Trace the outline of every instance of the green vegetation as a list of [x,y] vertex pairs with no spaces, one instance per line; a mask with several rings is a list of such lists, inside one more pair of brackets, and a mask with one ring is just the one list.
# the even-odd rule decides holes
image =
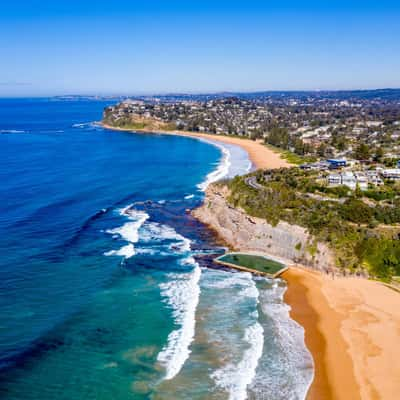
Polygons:
[[231,253],[222,256],[218,258],[219,261],[239,266],[248,268],[262,272],[270,274],[274,274],[281,270],[285,266],[280,263],[275,261],[261,256],[244,254]]
[[360,143],[356,148],[354,152],[354,157],[359,160],[367,160],[370,158],[371,154],[371,150],[369,146],[365,143]]
[[313,147],[304,142],[299,138],[291,136],[287,128],[276,126],[272,126],[264,140],[265,144],[273,150],[281,153],[282,157],[292,164],[299,164],[316,161],[316,158],[312,156],[305,156],[308,154],[313,154]]
[[161,122],[154,119],[146,118],[141,118],[129,116],[130,115],[116,118],[113,114],[106,110],[104,115],[103,122],[108,125],[113,127],[130,130],[143,130],[152,131],[150,130],[158,131],[162,130],[165,131],[169,131],[177,129],[176,124],[172,122],[171,123]]
[[[370,274],[384,280],[389,280],[391,276],[400,274],[400,191],[397,185],[372,188],[365,192],[351,191],[345,187],[328,188],[315,171],[305,172],[295,168],[270,171],[258,171],[253,174],[264,188],[257,190],[248,186],[243,177],[236,177],[228,183],[231,193],[229,200],[234,206],[239,206],[252,216],[263,218],[275,226],[280,220],[305,227],[319,241],[324,242],[335,251],[337,266],[355,271],[366,268]],[[306,248],[310,255],[315,255],[316,242]]]
[[299,165],[310,162],[314,162],[318,159],[316,157],[308,156],[302,156],[294,153],[288,150],[284,150],[267,143],[265,143],[265,146],[277,153],[279,153],[283,159],[287,161],[292,164]]

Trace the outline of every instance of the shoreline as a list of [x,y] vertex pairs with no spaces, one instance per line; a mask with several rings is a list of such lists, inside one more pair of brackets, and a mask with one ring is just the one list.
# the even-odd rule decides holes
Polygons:
[[[291,254],[278,254],[283,249],[290,250],[290,234],[294,235],[297,226],[286,227],[286,236],[281,226],[266,228],[265,221],[253,217],[249,218],[241,211],[230,206],[225,199],[229,193],[221,187],[211,185],[207,191],[203,206],[194,210],[193,215],[210,228],[234,251],[262,251],[285,260],[290,267],[281,277],[287,282],[288,288],[283,299],[290,307],[290,317],[303,327],[305,344],[314,359],[314,377],[308,389],[306,400],[358,400],[393,399],[400,391],[400,362],[400,349],[398,345],[400,337],[400,298],[399,293],[379,282],[355,277],[340,277],[294,264]],[[272,242],[274,247],[266,250]]]
[[104,128],[110,130],[126,132],[151,133],[157,134],[170,135],[189,137],[200,139],[214,140],[214,141],[238,146],[247,152],[250,160],[257,169],[269,169],[286,168],[293,165],[281,158],[279,154],[270,149],[261,142],[259,141],[255,141],[245,138],[232,137],[206,133],[201,133],[185,131],[180,131],[176,130],[172,131],[168,131],[152,129],[130,129],[115,127],[100,122],[99,125]]
[[398,345],[400,336],[400,295],[380,282],[354,277],[334,277],[299,267],[295,267],[284,273],[282,277],[287,281],[288,287],[285,299],[292,308],[290,315],[305,328],[305,343],[312,353],[314,358],[316,374],[306,399],[330,399],[335,400],[360,399],[364,400],[395,399],[400,390],[400,362],[400,349]]
[[[309,271],[299,268],[292,267],[287,271],[285,271],[281,277],[287,282],[287,290],[284,295],[284,301],[291,307],[290,314],[291,318],[301,325],[304,329],[304,339],[307,347],[312,355],[314,363],[314,376],[307,393],[306,400],[316,400],[320,399],[329,400],[350,399],[355,400],[359,399],[360,388],[355,378],[353,364],[348,351],[347,346],[341,334],[341,320],[335,310],[331,308],[323,295],[320,280],[320,273],[316,271]],[[340,380],[336,377],[339,372]]]
[[[357,278],[335,278],[326,276],[320,272],[306,268],[292,266],[280,276],[287,282],[287,289],[284,296],[284,302],[290,306],[290,317],[303,327],[305,344],[314,359],[314,376],[306,395],[307,400],[361,400],[389,399],[394,398],[400,390],[400,384],[396,378],[400,373],[400,349],[398,345],[400,326],[400,298],[397,293],[378,282]],[[239,146],[247,152],[253,165],[258,168],[278,168],[287,167],[291,165],[261,143],[246,139],[199,133],[178,131],[138,130],[116,128],[101,124],[106,129],[121,131],[165,134],[207,139]],[[252,250],[248,248],[237,248],[236,244],[221,235],[213,225],[206,223],[218,236],[232,248],[241,251]],[[200,220],[199,215],[194,216]]]

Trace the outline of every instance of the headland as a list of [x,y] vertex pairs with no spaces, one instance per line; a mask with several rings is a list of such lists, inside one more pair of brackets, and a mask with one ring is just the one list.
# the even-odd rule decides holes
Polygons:
[[[380,283],[361,278],[339,276],[334,267],[334,253],[321,242],[312,256],[306,249],[313,237],[303,227],[280,221],[275,225],[270,225],[263,219],[250,216],[243,210],[230,204],[228,200],[229,190],[223,186],[213,184],[208,187],[203,205],[193,212],[194,216],[215,231],[219,237],[235,251],[246,252],[265,252],[282,260],[291,267],[281,275],[289,285],[284,299],[291,308],[290,316],[304,328],[306,344],[312,354],[315,368],[314,378],[307,395],[307,400],[390,399],[395,398],[400,389],[398,378],[400,374],[400,349],[398,345],[400,326],[400,294]],[[211,134],[171,130],[163,126],[143,126],[123,128],[102,124],[105,128],[115,130],[178,135],[217,141],[242,147],[248,154],[255,167],[272,169],[290,167],[289,163],[260,142],[248,139]]]
[[[280,222],[274,227],[261,218],[251,217],[242,210],[231,205],[228,200],[229,192],[226,186],[215,184],[208,187],[204,204],[193,212],[196,217],[211,228],[233,249],[241,252],[256,251],[264,251],[284,261],[290,268],[280,276],[289,284],[284,300],[291,306],[291,317],[305,328],[305,341],[314,359],[315,375],[307,396],[307,400],[390,399],[395,398],[400,389],[398,379],[400,368],[398,361],[400,354],[398,343],[400,328],[400,294],[387,287],[383,283],[358,277],[343,277],[333,268],[327,268],[334,263],[333,255],[329,248],[321,244],[315,257],[311,257],[305,244],[310,241],[310,236],[304,228]],[[301,249],[296,247],[296,243],[302,243]]]

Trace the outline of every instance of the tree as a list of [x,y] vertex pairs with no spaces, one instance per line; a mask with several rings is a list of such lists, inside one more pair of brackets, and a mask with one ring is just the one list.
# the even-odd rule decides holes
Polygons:
[[354,155],[355,158],[359,160],[368,160],[370,157],[371,152],[370,148],[367,144],[363,143],[360,143],[355,150]]
[[266,142],[272,145],[285,149],[287,149],[289,142],[289,136],[288,131],[286,128],[282,128],[277,126],[274,126],[270,131],[267,137],[266,138]]
[[383,159],[384,155],[384,151],[382,147],[379,147],[375,150],[374,161],[379,162],[381,162]]
[[327,148],[326,144],[322,143],[321,143],[318,148],[317,151],[318,156],[321,157],[325,157],[326,152]]

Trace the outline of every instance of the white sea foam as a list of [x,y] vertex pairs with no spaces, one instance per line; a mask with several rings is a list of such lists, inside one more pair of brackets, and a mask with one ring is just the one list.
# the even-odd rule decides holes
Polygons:
[[248,272],[228,272],[224,278],[225,279],[220,279],[207,283],[207,286],[211,288],[222,289],[236,287],[243,291],[249,289],[256,298],[258,298],[258,291],[253,280],[252,279],[252,275]]
[[[213,311],[219,313],[222,325],[215,330],[211,328],[210,336],[215,337],[216,343],[223,341],[222,351],[225,346],[231,346],[232,352],[227,356],[228,360],[224,360],[225,364],[210,375],[218,388],[227,392],[230,400],[242,400],[247,398],[247,390],[255,376],[258,362],[263,353],[264,339],[264,330],[258,320],[259,316],[257,309],[259,301],[259,292],[251,273],[245,272],[224,273],[219,271],[212,273],[212,278],[207,281],[206,286],[207,290],[212,290],[215,294],[215,289],[230,297],[229,308],[222,304],[213,306]],[[240,324],[243,325],[244,333],[241,339],[235,332],[237,328],[233,317],[240,318]]]
[[190,199],[194,198],[194,194],[189,194],[191,195],[187,195],[183,198],[187,200]]
[[261,393],[267,397],[272,396],[277,399],[304,400],[314,375],[313,359],[306,346],[304,340],[304,329],[293,320],[289,316],[290,307],[283,302],[283,297],[286,287],[275,283],[269,288],[260,292],[260,301],[262,312],[269,317],[273,324],[273,334],[274,346],[279,348],[279,353],[273,357],[275,361],[273,365],[268,365],[268,372],[262,368],[259,376],[257,376],[252,389],[256,396]]
[[201,138],[200,140],[210,144],[220,149],[222,153],[222,157],[216,169],[207,175],[206,180],[197,186],[201,191],[205,191],[208,185],[225,177],[232,178],[237,175],[242,175],[247,173],[254,167],[250,160],[247,152],[239,146],[225,143],[222,143],[212,140]]
[[170,274],[167,282],[160,284],[161,293],[164,298],[166,303],[172,308],[175,322],[179,327],[169,334],[167,344],[158,355],[157,361],[166,368],[165,380],[173,379],[179,372],[191,353],[190,346],[193,340],[195,332],[195,316],[200,294],[199,282],[201,274],[201,270],[199,266],[192,257],[188,257],[181,262],[195,266],[192,272],[183,274]]
[[205,181],[197,185],[197,186],[201,191],[205,191],[207,189],[208,185],[219,180],[228,175],[231,164],[231,156],[230,152],[226,147],[214,142],[203,140],[219,148],[222,152],[222,157],[216,169],[207,175]]
[[2,129],[1,128],[0,133],[9,134],[25,133],[27,132],[23,130],[7,129]]
[[99,124],[95,122],[87,122],[83,123],[76,123],[72,125],[73,128],[84,129],[92,131],[95,130],[101,129],[101,125],[100,127]]
[[72,127],[77,128],[84,128],[92,125],[92,122],[88,122],[84,123],[76,123],[72,125]]
[[157,223],[146,223],[146,229],[142,232],[141,239],[144,242],[156,242],[161,243],[166,240],[173,242],[168,245],[168,249],[181,253],[185,253],[190,251],[191,249],[190,245],[191,241],[178,233],[170,226]]
[[247,397],[247,387],[253,381],[258,363],[258,361],[262,355],[263,351],[264,337],[264,331],[260,323],[257,322],[245,329],[244,339],[247,343],[249,347],[244,352],[242,360],[237,364],[229,364],[217,370],[211,375],[218,387],[228,391],[230,400],[245,400]]
[[135,255],[136,253],[133,244],[129,244],[127,245],[122,247],[118,250],[111,250],[107,252],[104,253],[104,255],[109,256],[122,256],[126,258],[129,258]]
[[120,237],[126,241],[130,243],[122,247],[118,250],[113,250],[103,253],[108,256],[115,255],[123,256],[126,258],[132,257],[135,253],[134,244],[138,242],[139,238],[139,230],[144,223],[150,216],[145,212],[136,210],[129,208],[132,206],[128,206],[124,208],[119,210],[120,214],[127,217],[130,221],[126,223],[119,227],[105,231],[108,233],[113,235],[113,237]]
[[138,233],[139,229],[148,218],[150,218],[148,214],[142,211],[133,210],[128,208],[125,208],[120,211],[121,215],[126,215],[131,221],[126,223],[122,226],[106,231],[109,233],[115,235],[115,234],[120,236],[127,241],[131,243],[136,243],[139,239],[139,235]]

